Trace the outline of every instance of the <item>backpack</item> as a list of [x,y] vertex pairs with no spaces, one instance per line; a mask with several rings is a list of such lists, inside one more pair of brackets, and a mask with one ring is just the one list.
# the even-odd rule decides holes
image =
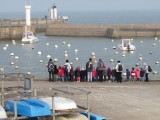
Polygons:
[[118,71],[122,71],[123,69],[121,64],[119,64],[118,67]]
[[89,62],[88,65],[88,69],[92,69],[93,67],[93,66],[92,62]]
[[104,63],[101,62],[100,64],[100,68],[104,68]]
[[48,69],[52,71],[53,69],[54,71],[54,64],[52,63],[50,63],[48,67],[50,68]]
[[65,73],[68,73],[68,66],[65,66],[64,69]]
[[151,72],[152,72],[152,70],[150,66],[148,66],[148,71]]

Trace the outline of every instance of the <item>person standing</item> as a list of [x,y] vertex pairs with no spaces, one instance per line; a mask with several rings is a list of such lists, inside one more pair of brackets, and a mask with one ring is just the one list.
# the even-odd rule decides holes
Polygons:
[[145,62],[144,64],[145,76],[145,82],[149,82],[148,73],[149,75],[148,66]]
[[68,59],[67,61],[66,59],[65,65],[64,63],[65,76],[65,80],[68,81],[69,81],[70,78],[69,78],[71,66]]
[[120,82],[121,84],[122,80],[122,76],[123,66],[121,62],[119,60],[118,62],[115,68],[116,68],[116,78],[117,82]]
[[54,64],[52,60],[53,59],[49,59],[47,67],[48,67],[49,79],[50,82],[53,82],[54,80]]
[[99,81],[101,81],[102,83],[103,79],[103,73],[105,66],[105,65],[102,60],[103,59],[99,59],[98,64],[97,62],[98,73]]
[[92,58],[89,58],[89,60],[86,64],[87,77],[87,81],[90,82],[92,82],[92,73],[93,65]]

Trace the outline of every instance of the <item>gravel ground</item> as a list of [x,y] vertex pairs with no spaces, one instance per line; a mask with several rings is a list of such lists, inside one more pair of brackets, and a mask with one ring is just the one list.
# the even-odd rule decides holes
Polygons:
[[[63,82],[65,83],[59,82],[48,82],[47,80],[43,80],[41,81],[35,80],[32,87],[34,88],[41,89],[41,91],[44,87],[44,91],[45,95],[52,95],[52,92],[45,92],[45,89],[52,88],[56,88],[58,87],[63,90],[67,90],[67,86],[70,86],[80,88],[84,90],[91,91],[91,93],[89,96],[89,106],[92,111],[92,113],[97,114],[103,116],[107,118],[107,120],[160,120],[160,82],[125,82],[121,83],[101,82],[103,83],[97,82]],[[85,106],[87,105],[87,99],[86,95],[78,95],[78,92],[76,96],[70,96],[68,97],[76,101],[76,103]],[[5,87],[18,86],[24,85],[23,81],[18,82],[14,81],[5,81],[4,84]],[[67,96],[62,94],[57,94],[61,96]]]

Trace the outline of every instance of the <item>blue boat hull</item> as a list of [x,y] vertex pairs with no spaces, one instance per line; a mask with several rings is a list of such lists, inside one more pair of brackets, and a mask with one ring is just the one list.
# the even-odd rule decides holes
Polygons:
[[[90,113],[90,120],[106,120],[106,118],[102,116],[97,115],[92,113]],[[80,113],[86,116],[88,116],[86,112],[82,112],[84,113]]]
[[[16,102],[17,104],[17,114],[19,115],[31,117],[47,116],[50,116],[52,113],[48,104],[40,100],[36,99],[23,99],[25,100],[21,100]],[[7,101],[6,102],[6,106],[5,106],[8,111],[13,112],[14,112],[14,102],[13,100],[9,100]]]

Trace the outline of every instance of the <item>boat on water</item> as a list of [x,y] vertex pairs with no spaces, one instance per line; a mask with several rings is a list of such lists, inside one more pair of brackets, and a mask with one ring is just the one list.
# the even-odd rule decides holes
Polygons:
[[[54,105],[53,103],[54,107],[54,110],[66,110],[77,109],[77,105],[76,104],[73,100],[62,97],[54,97]],[[45,98],[41,98],[39,99],[45,102],[50,106],[50,109],[52,109],[52,97],[49,97]]]
[[122,50],[125,51],[133,51],[137,48],[135,46],[131,44],[131,40],[129,39],[122,39],[121,44],[117,46]]
[[34,43],[38,41],[38,37],[34,37],[36,36],[32,33],[34,32],[28,31],[23,33],[22,43],[30,43],[30,44]]
[[3,119],[7,118],[6,112],[5,111],[3,107],[1,105],[0,107],[0,119]]
[[[17,107],[17,114],[20,115],[30,117],[48,116],[52,115],[52,113],[48,104],[38,99],[24,99],[22,100],[16,101]],[[7,111],[14,112],[14,101],[12,100],[8,100],[7,102],[6,100],[6,103],[5,107]]]

